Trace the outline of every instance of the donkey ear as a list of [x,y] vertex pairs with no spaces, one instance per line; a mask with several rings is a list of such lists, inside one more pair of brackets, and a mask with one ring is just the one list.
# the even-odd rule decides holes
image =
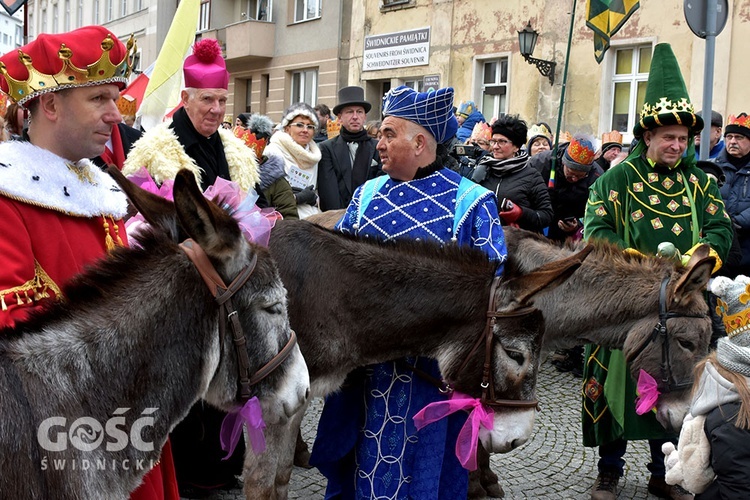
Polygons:
[[110,164],[107,168],[108,174],[113,178],[127,196],[130,202],[141,214],[149,224],[160,229],[171,236],[175,240],[178,236],[177,220],[174,204],[170,201],[160,196],[145,190],[135,184],[124,176],[118,168]]
[[694,250],[687,264],[687,267],[691,267],[698,262],[703,259],[709,257],[710,253],[710,249],[709,245],[705,244],[701,244]]
[[687,271],[678,280],[674,290],[673,299],[675,303],[680,304],[696,291],[701,291],[705,290],[716,262],[714,257],[695,258],[694,254],[689,261]]
[[520,306],[527,305],[535,295],[540,292],[553,289],[567,281],[572,275],[581,265],[583,261],[595,247],[588,245],[580,251],[566,258],[551,262],[525,275],[511,279],[508,285],[514,292],[514,301]]
[[197,242],[207,254],[221,259],[229,257],[228,253],[233,254],[238,251],[238,246],[244,239],[237,223],[230,215],[216,205],[205,198],[200,190],[194,175],[188,169],[181,169],[175,179],[173,191],[178,220],[187,234]]

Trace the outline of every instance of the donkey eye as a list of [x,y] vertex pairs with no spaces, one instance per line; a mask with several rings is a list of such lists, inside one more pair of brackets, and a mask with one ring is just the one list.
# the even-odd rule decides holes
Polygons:
[[510,350],[506,350],[506,354],[514,361],[518,364],[521,365],[525,362],[525,357],[523,353],[519,351]]
[[283,314],[284,310],[282,304],[278,302],[264,308],[264,310],[270,314]]
[[695,346],[693,342],[687,341],[688,340],[677,339],[678,342],[681,347],[685,349],[690,351],[694,351],[695,350]]

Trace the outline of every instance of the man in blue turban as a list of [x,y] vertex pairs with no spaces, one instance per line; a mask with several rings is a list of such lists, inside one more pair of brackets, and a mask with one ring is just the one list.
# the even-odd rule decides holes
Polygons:
[[[343,390],[328,398],[321,417],[311,460],[328,479],[326,498],[348,499],[371,498],[425,498],[444,499],[467,498],[468,474],[455,456],[456,439],[467,414],[459,412],[417,431],[412,417],[428,403],[447,399],[434,385],[416,374],[423,371],[440,380],[436,361],[428,358],[407,358],[403,360],[370,366],[351,375]],[[443,244],[461,244],[481,249],[498,262],[497,275],[502,275],[507,255],[495,194],[448,169],[447,151],[439,144],[456,134],[457,122],[452,113],[453,88],[421,93],[403,85],[390,91],[383,99],[382,136],[377,146],[386,175],[368,181],[356,190],[344,216],[335,227],[345,233],[388,241],[399,239],[433,240]]]

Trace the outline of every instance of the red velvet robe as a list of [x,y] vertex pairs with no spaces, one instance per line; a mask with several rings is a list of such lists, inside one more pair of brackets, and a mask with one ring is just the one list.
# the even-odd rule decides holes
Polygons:
[[[83,160],[75,165],[27,143],[10,142],[0,144],[0,327],[12,327],[48,300],[60,298],[62,285],[89,264],[105,255],[108,249],[116,245],[128,245],[122,217],[125,213],[126,203],[123,193],[113,191],[114,182],[90,162]],[[170,444],[168,440],[163,449],[159,463],[145,476],[142,484],[130,497],[137,500],[179,500]]]

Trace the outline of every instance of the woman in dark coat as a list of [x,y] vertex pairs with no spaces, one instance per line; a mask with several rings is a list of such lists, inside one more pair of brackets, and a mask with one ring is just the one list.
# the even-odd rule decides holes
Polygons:
[[475,171],[473,180],[496,194],[500,211],[500,216],[504,225],[514,225],[523,229],[539,232],[549,225],[553,217],[553,212],[548,191],[544,180],[539,172],[528,166],[528,154],[521,148],[526,142],[528,128],[526,123],[515,115],[504,115],[492,124],[492,137],[490,141],[490,154],[482,158]]

